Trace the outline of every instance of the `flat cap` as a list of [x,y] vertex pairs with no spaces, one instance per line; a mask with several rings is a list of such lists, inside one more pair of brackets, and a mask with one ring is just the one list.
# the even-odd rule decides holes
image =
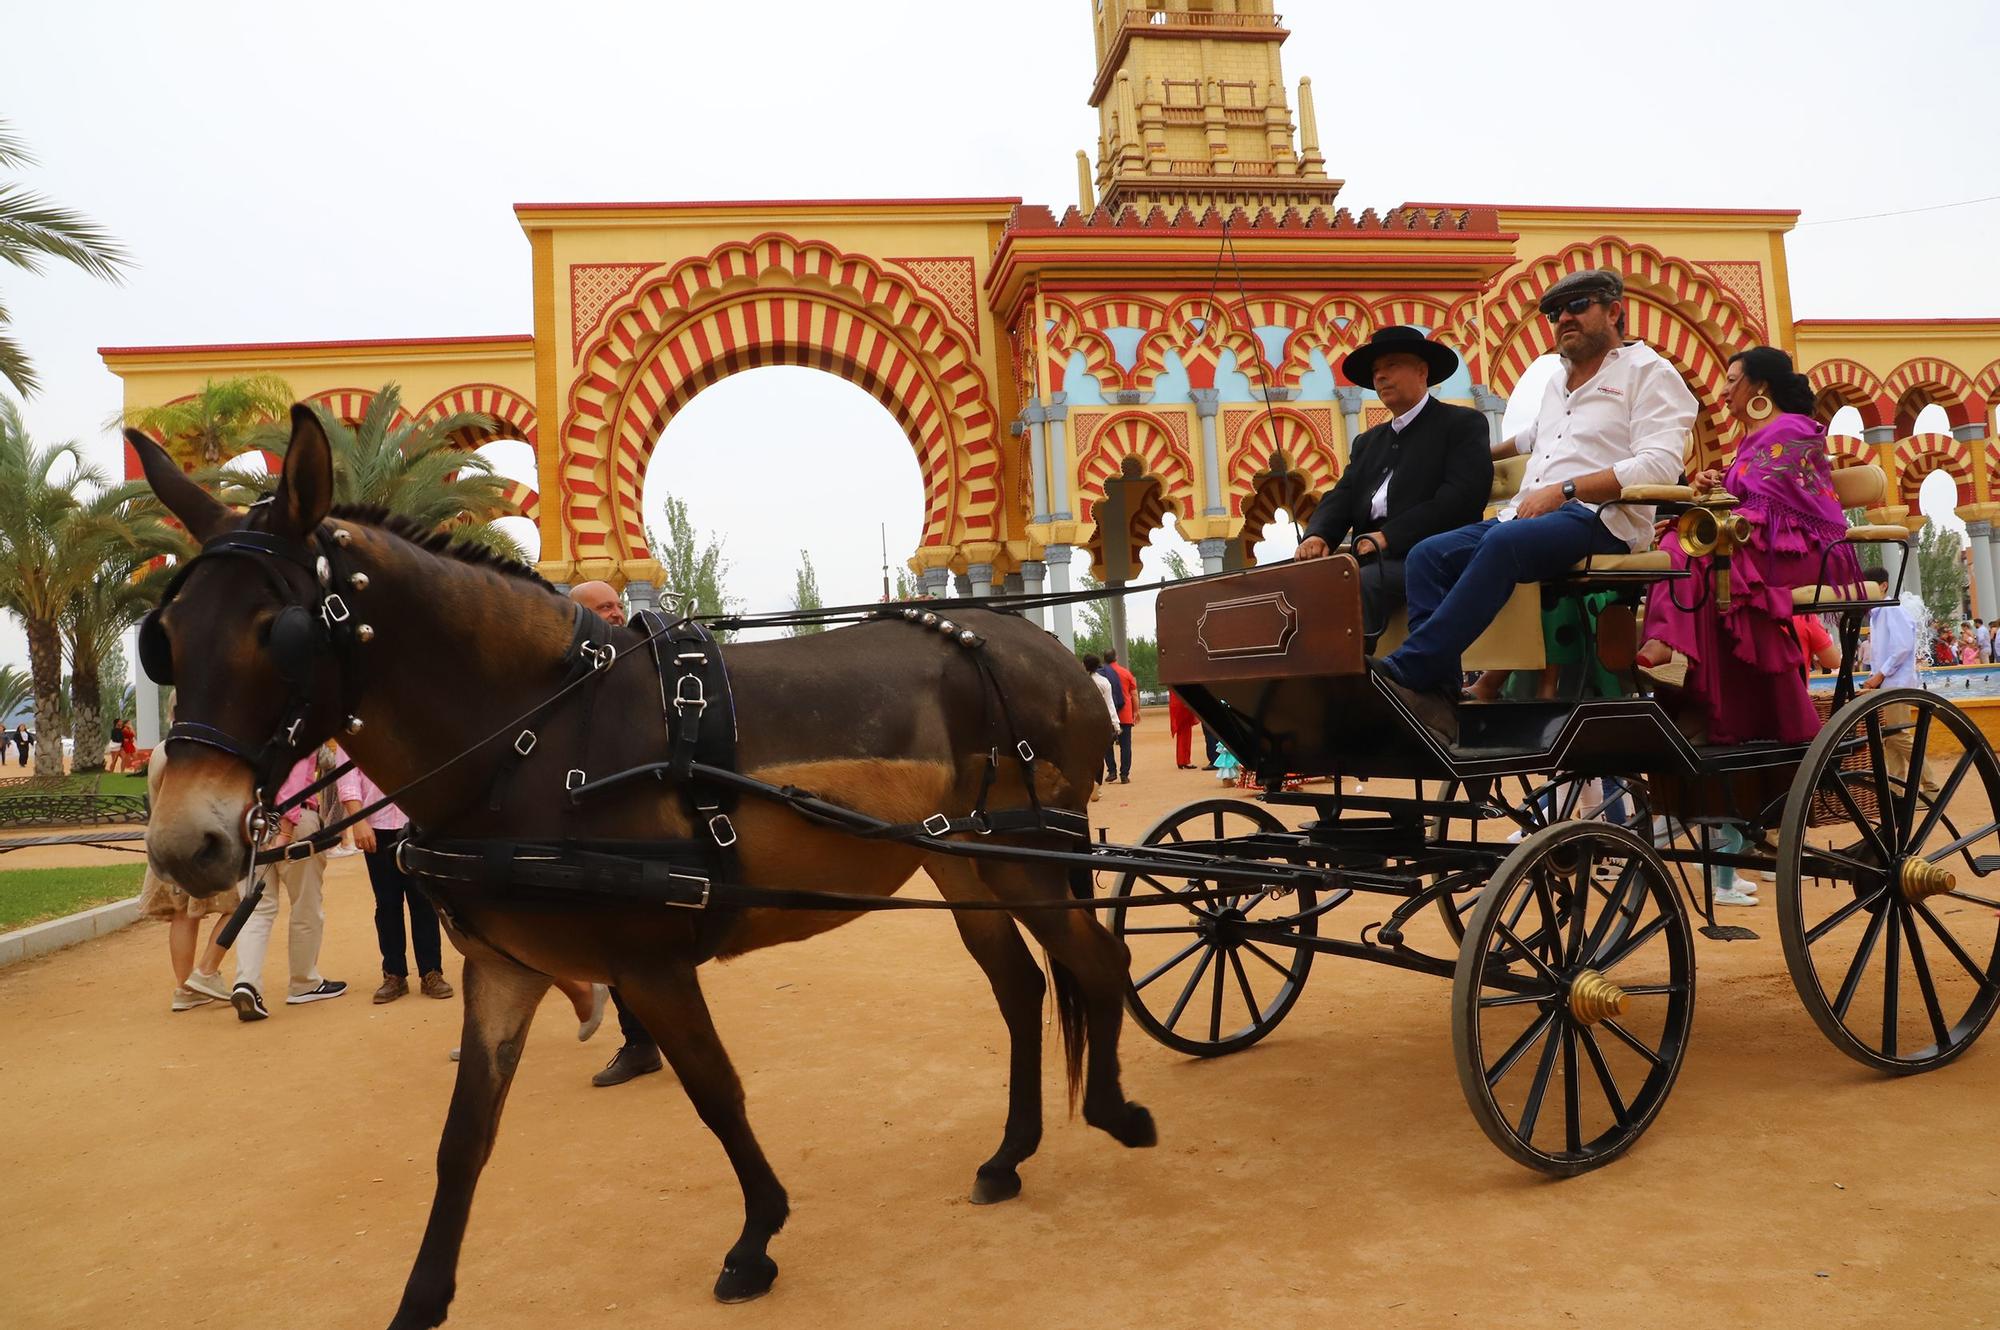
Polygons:
[[1539,300],[1539,307],[1544,311],[1581,296],[1589,296],[1604,300],[1618,300],[1624,297],[1624,284],[1621,276],[1614,271],[1603,269],[1586,269],[1569,274],[1546,291]]

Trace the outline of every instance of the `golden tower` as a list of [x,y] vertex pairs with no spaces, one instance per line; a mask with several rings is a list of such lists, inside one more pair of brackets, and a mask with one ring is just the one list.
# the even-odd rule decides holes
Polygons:
[[1279,51],[1288,34],[1270,0],[1092,0],[1098,69],[1090,100],[1101,116],[1095,187],[1105,207],[1261,209],[1332,207],[1342,181],[1328,179],[1318,141],[1309,80],[1301,80],[1297,144]]

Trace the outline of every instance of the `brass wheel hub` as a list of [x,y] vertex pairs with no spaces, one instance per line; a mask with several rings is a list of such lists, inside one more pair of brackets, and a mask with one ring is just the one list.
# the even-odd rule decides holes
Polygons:
[[1954,890],[1956,886],[1955,874],[1941,866],[1919,857],[1913,856],[1901,862],[1898,872],[1898,885],[1905,898],[1913,902]]
[[1596,970],[1586,969],[1579,973],[1571,983],[1568,1000],[1570,1011],[1577,1020],[1587,1025],[1593,1025],[1607,1018],[1623,1014],[1628,994]]

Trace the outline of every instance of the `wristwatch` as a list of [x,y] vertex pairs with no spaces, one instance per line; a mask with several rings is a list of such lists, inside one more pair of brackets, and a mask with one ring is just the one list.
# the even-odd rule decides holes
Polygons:
[[1561,494],[1565,500],[1574,500],[1577,496],[1577,488],[1574,480],[1569,480],[1562,483],[1561,488]]

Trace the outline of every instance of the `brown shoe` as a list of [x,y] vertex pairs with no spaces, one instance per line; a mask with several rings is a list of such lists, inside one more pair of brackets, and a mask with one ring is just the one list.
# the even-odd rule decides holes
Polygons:
[[441,972],[435,970],[422,974],[420,984],[421,992],[426,997],[436,999],[448,999],[454,996],[454,989],[445,979]]
[[372,999],[375,1004],[386,1004],[406,995],[409,990],[406,976],[385,973],[381,984],[375,992]]

